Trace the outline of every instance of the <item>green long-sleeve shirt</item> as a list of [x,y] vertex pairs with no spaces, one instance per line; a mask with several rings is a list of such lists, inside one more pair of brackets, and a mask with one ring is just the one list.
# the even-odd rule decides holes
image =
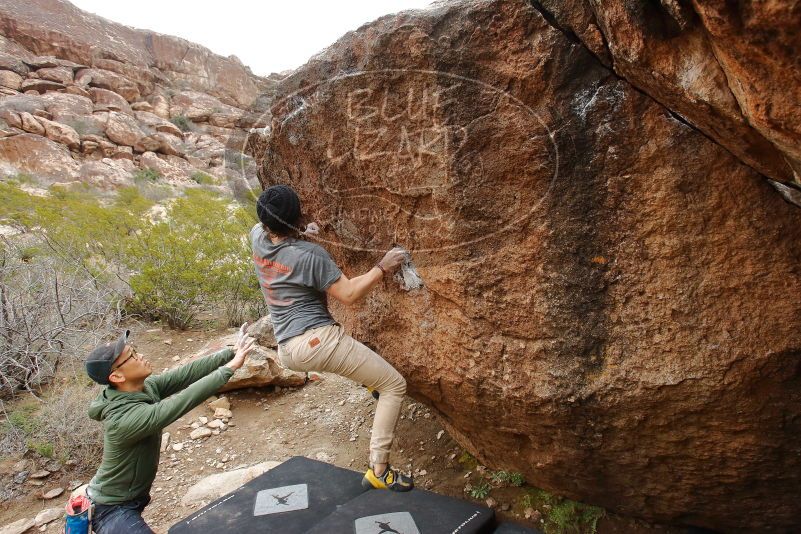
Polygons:
[[148,492],[155,478],[158,466],[162,429],[204,401],[228,381],[234,372],[228,367],[220,367],[232,359],[234,353],[228,348],[171,371],[146,378],[142,392],[122,392],[109,387],[105,388],[89,406],[89,416],[95,420],[102,421],[104,426],[104,447],[101,465],[89,485],[89,494],[95,502],[103,504],[118,504],[142,495]]

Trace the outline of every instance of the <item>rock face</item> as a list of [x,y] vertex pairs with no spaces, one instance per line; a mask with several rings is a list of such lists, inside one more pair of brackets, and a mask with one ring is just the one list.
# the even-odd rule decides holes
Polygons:
[[[572,32],[591,50],[611,64],[617,73],[690,122],[752,167],[775,179],[792,179],[794,170],[801,174],[801,34],[801,8],[795,3],[771,2],[743,4],[711,0],[645,2],[573,0],[542,0],[534,3],[547,15],[553,16],[560,26]],[[600,36],[602,47],[597,45]]]
[[[265,126],[270,119],[266,110],[278,78],[256,77],[235,58],[223,58],[198,45],[183,40],[123,26],[82,11],[63,0],[10,1],[0,5],[0,139],[25,133],[45,137],[71,150],[70,159],[80,163],[89,160],[88,172],[71,173],[68,177],[111,189],[133,183],[137,171],[156,170],[164,181],[176,186],[198,186],[193,177],[200,173],[214,175],[236,194],[242,182],[256,186],[255,168],[240,156],[249,129]],[[5,174],[28,173],[40,178],[33,163],[9,159],[0,162]],[[94,163],[101,158],[128,158],[134,165],[123,175]],[[98,178],[111,172],[113,179]],[[52,180],[46,172],[40,176]]]
[[24,172],[38,175],[55,182],[65,182],[73,180],[79,176],[79,166],[71,156],[67,148],[42,136],[26,133],[0,139],[0,170],[9,165],[8,173],[18,170]]
[[[149,89],[164,76],[182,81],[203,92],[216,93],[230,103],[241,107],[250,105],[261,93],[259,82],[239,60],[217,56],[204,47],[178,38],[132,28],[83,12],[65,0],[12,0],[0,6],[0,34],[9,37],[39,56],[54,56],[88,66],[101,66],[84,75],[100,79],[116,92],[123,82],[114,74],[121,74],[127,78],[134,78],[135,86],[127,82],[126,87]],[[106,35],[104,39],[98,42],[98,35]]]
[[[591,11],[573,12],[587,45],[527,3],[515,0],[451,3],[383,18],[344,37],[279,84],[268,143],[250,140],[264,186],[289,182],[322,228],[319,238],[349,276],[367,271],[394,242],[410,248],[426,287],[406,293],[391,282],[356,308],[334,310],[354,336],[373,346],[406,376],[411,394],[438,409],[450,432],[489,466],[521,471],[531,483],[570,497],[648,519],[732,531],[786,531],[801,522],[801,261],[801,211],[784,201],[748,163],[768,174],[788,174],[776,154],[791,154],[767,130],[737,118],[739,104],[708,57],[697,59],[708,86],[674,87],[674,78],[656,76],[664,92],[648,96],[607,66],[622,52],[587,22],[597,19]],[[694,129],[659,102],[676,105],[682,115],[710,119]],[[798,113],[797,107],[771,113]]]

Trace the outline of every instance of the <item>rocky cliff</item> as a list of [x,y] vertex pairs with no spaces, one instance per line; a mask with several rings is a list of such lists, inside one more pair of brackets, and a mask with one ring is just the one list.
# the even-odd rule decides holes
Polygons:
[[219,181],[243,184],[242,179],[255,178],[255,168],[247,158],[226,157],[226,151],[240,152],[249,131],[265,127],[270,115],[265,113],[278,77],[263,78],[253,75],[236,57],[223,58],[200,46],[178,38],[127,27],[82,11],[63,0],[8,1],[0,3],[0,165],[4,174],[26,173],[49,182],[81,182],[107,189],[131,184],[136,170],[150,170],[174,185],[191,184],[198,173],[206,173]]
[[490,466],[522,471],[531,483],[574,498],[654,520],[734,531],[787,531],[801,522],[801,211],[778,195],[764,177],[790,182],[799,161],[799,10],[786,3],[734,4],[727,2],[538,2],[483,0],[439,3],[427,10],[385,17],[348,34],[279,84],[272,112],[272,138],[251,140],[250,148],[260,162],[261,184],[288,183],[299,189],[308,212],[323,228],[320,237],[349,275],[364,272],[395,242],[410,248],[426,287],[406,293],[390,282],[358,308],[336,310],[354,335],[377,349],[407,377],[412,395],[436,408],[461,442]]

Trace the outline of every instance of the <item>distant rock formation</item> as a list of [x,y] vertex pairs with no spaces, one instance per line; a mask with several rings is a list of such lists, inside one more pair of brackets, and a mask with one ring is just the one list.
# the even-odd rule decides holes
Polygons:
[[791,181],[799,152],[799,57],[798,8],[769,7],[697,0],[686,13],[687,2],[538,2],[483,0],[439,3],[428,9],[384,17],[349,33],[280,83],[272,110],[272,137],[251,141],[263,185],[288,182],[299,190],[307,210],[323,229],[318,236],[350,276],[366,271],[395,242],[410,248],[426,287],[406,293],[390,281],[358,308],[335,310],[351,331],[391,361],[407,378],[411,394],[435,407],[455,437],[489,466],[521,471],[532,484],[628,515],[730,531],[787,531],[801,523],[801,213],[782,198],[759,172],[782,181]]
[[63,0],[13,0],[0,4],[0,172],[7,175],[25,172],[54,183],[78,181],[102,188],[113,188],[133,184],[133,174],[139,170],[156,171],[168,184],[191,185],[200,173],[208,174],[221,184],[227,181],[231,187],[248,180],[255,183],[256,167],[251,159],[240,155],[249,131],[265,127],[269,121],[267,109],[279,76],[264,78],[253,75],[238,59],[221,57],[200,46],[181,39],[127,27],[84,12]]

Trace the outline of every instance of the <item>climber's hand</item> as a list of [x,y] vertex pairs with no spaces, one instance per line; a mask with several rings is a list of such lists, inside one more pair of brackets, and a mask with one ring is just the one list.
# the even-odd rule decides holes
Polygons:
[[307,235],[315,235],[319,234],[320,230],[320,229],[319,225],[315,222],[310,222],[306,227],[303,233]]
[[401,247],[395,247],[387,252],[379,263],[382,268],[387,272],[391,272],[395,270],[409,258],[409,253]]

